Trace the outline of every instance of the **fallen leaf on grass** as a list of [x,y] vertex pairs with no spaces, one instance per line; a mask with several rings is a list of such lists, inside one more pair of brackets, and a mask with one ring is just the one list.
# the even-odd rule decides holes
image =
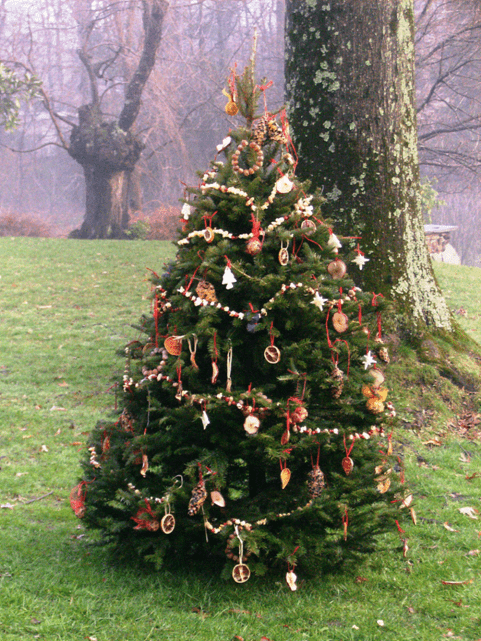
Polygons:
[[469,608],[471,606],[467,605],[463,605],[462,603],[462,600],[456,601],[450,600],[453,604],[459,607]]
[[97,637],[92,636],[88,636],[87,638],[86,636],[87,641],[97,641]]
[[50,411],[66,411],[66,409],[62,407],[53,405],[50,409]]
[[356,625],[354,624],[352,627],[352,629],[357,630],[361,629]]
[[476,472],[470,475],[466,475],[465,478],[467,480],[472,480],[474,478],[481,476],[481,473],[478,473]]
[[361,576],[357,576],[355,579],[355,581],[356,583],[360,583],[367,582],[367,579]]
[[460,513],[461,513],[467,516],[472,519],[475,519],[479,518],[475,515],[479,513],[479,511],[478,510],[472,507],[466,507],[462,508],[459,508]]
[[197,614],[202,618],[204,619],[209,616],[209,613],[205,611],[198,607],[193,607],[191,611],[196,614]]
[[47,446],[46,445],[42,445],[40,449],[40,452],[47,452],[49,451]]
[[34,617],[32,618],[31,619],[31,623],[34,624],[39,624],[42,622],[40,621]]
[[459,458],[460,461],[465,463],[469,463],[471,461],[471,457],[463,452],[462,452]]
[[443,525],[446,530],[453,532],[459,532],[459,530],[457,530],[451,527],[448,522],[445,522]]
[[480,551],[479,549],[472,549],[474,550],[470,550],[467,554],[470,556],[475,556],[479,555]]
[[15,506],[7,502],[6,504],[2,504],[1,503],[0,508],[10,509],[13,509]]
[[59,383],[58,382],[58,386],[63,387],[67,387],[70,385],[67,382],[63,381]]
[[24,439],[28,439],[33,437],[33,435],[23,435],[22,438]]
[[73,446],[79,446],[83,445],[83,442],[77,441],[75,441],[70,444]]
[[442,585],[450,586],[465,585],[473,583],[474,579],[468,579],[470,580],[460,581],[449,581],[441,580]]
[[442,443],[439,439],[435,438],[431,439],[430,439],[427,441],[422,443],[423,445],[430,446],[441,446],[442,444]]
[[378,620],[377,621],[378,626],[383,627],[384,627],[385,624],[383,620],[380,619]]

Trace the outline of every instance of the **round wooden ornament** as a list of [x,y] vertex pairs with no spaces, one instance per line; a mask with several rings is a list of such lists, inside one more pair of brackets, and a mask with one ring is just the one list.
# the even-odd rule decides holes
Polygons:
[[269,345],[264,351],[264,357],[267,362],[271,364],[276,364],[280,361],[281,357],[281,353],[279,349],[274,345]]
[[170,513],[166,513],[162,518],[160,523],[160,527],[162,531],[166,534],[169,534],[174,530],[175,526],[175,517]]
[[249,568],[246,564],[240,563],[233,568],[232,575],[233,578],[236,583],[245,583],[250,577],[251,573]]
[[172,336],[168,336],[164,342],[164,346],[168,353],[175,356],[179,356],[182,351],[182,337]]
[[337,279],[342,279],[345,275],[347,271],[347,267],[343,261],[339,259],[330,262],[327,268],[328,273],[330,274],[332,278]]
[[332,319],[332,323],[334,328],[338,333],[342,333],[347,331],[349,324],[349,320],[347,316],[342,312],[337,311],[333,314]]

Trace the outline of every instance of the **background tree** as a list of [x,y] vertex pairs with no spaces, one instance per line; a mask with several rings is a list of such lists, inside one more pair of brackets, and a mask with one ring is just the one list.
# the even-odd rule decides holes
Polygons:
[[435,281],[425,243],[419,193],[419,175],[414,87],[414,33],[412,0],[369,0],[361,4],[343,0],[308,2],[293,0],[287,4],[287,43],[286,88],[294,140],[300,157],[299,172],[302,177],[311,179],[315,187],[323,188],[326,199],[325,214],[338,222],[344,234],[362,236],[365,250],[370,260],[363,273],[365,284],[397,301],[399,312],[409,322],[446,329],[452,327],[449,312]]

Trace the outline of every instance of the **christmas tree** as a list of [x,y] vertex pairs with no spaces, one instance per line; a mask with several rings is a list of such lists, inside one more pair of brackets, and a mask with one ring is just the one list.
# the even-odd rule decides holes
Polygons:
[[201,178],[200,185],[186,193],[177,257],[163,276],[152,275],[152,314],[144,315],[140,326],[144,339],[128,344],[121,407],[110,422],[104,421],[92,431],[82,481],[72,492],[72,506],[90,527],[101,529],[108,539],[160,564],[165,557],[182,560],[197,554],[225,558],[227,570],[238,583],[273,566],[283,568],[291,590],[296,588],[294,568],[315,571],[373,551],[380,532],[399,529],[399,508],[408,506],[398,459],[392,453],[389,424],[395,411],[388,401],[384,369],[389,357],[382,338],[383,297],[356,288],[347,271],[361,270],[367,261],[356,238],[338,238],[321,214],[322,196],[308,194],[308,186],[295,180],[296,157],[284,115],[256,111],[268,85],[255,85],[252,60],[241,75],[231,72],[226,111],[246,121],[222,141],[210,169]]

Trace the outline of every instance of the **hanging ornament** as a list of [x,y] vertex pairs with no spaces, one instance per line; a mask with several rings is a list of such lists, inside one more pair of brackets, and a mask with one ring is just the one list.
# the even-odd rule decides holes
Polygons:
[[276,364],[280,361],[281,357],[281,352],[274,344],[273,325],[272,321],[270,329],[270,338],[271,344],[264,351],[264,357],[267,362],[271,364]]
[[371,367],[376,364],[376,361],[371,352],[372,351],[367,351],[366,355],[362,357],[361,361],[362,361],[365,370],[369,369]]
[[227,115],[232,116],[236,116],[239,110],[237,105],[235,101],[236,96],[235,85],[235,76],[231,75],[229,78],[229,82],[230,92],[227,92],[224,88],[222,91],[223,95],[227,97],[228,101],[224,108]]
[[284,175],[276,181],[276,189],[278,193],[285,194],[290,193],[294,187],[294,183],[290,179],[287,174]]
[[217,364],[216,360],[212,360],[212,371],[211,382],[212,384],[216,384],[218,378],[219,372],[219,368]]
[[254,313],[249,314],[249,321],[246,328],[249,333],[254,333],[256,330],[261,317],[260,313],[256,312],[252,312]]
[[373,380],[372,387],[377,388],[379,388],[385,380],[385,379],[384,375],[382,371],[376,367],[369,370],[368,374],[372,379]]
[[204,431],[210,423],[210,420],[205,409],[202,411],[201,418],[200,416],[203,426]]
[[170,506],[168,502],[165,508],[165,514],[162,518],[160,522],[160,529],[166,534],[170,534],[174,530],[176,522],[175,523],[175,518],[170,511]]
[[236,524],[235,530],[237,537],[239,540],[239,559],[240,563],[233,568],[232,575],[233,578],[236,583],[245,583],[250,577],[251,572],[247,565],[243,563],[244,559],[243,541],[239,534],[239,529]]
[[234,284],[237,280],[234,275],[231,269],[231,262],[228,258],[227,260],[227,264],[224,271],[223,275],[222,284],[226,286],[226,289],[232,289]]
[[352,471],[354,467],[354,462],[350,457],[354,444],[354,439],[349,449],[347,448],[345,435],[344,434],[343,439],[346,455],[343,459],[341,464],[344,471],[346,475],[349,475]]
[[213,505],[216,505],[220,507],[225,507],[226,503],[224,498],[221,493],[217,490],[213,490],[210,494],[210,497]]
[[318,464],[308,473],[308,490],[309,496],[313,499],[318,498],[321,494],[325,486],[325,477]]
[[262,248],[263,242],[260,237],[264,238],[264,233],[261,227],[260,221],[255,218],[254,214],[251,215],[252,227],[252,237],[248,241],[246,246],[246,250],[249,255],[254,256],[261,252]]
[[301,229],[303,229],[304,230],[306,234],[310,234],[314,232],[317,228],[315,222],[309,219],[304,219],[301,224]]
[[364,266],[369,260],[360,249],[358,243],[358,245],[355,251],[357,255],[356,256],[351,262],[352,262],[358,265],[359,269],[362,270]]
[[252,140],[258,144],[258,145],[262,145],[266,139],[267,135],[268,127],[268,122],[269,116],[265,115],[259,119],[255,122],[252,128]]
[[338,311],[333,314],[332,319],[332,324],[335,330],[339,333],[343,333],[348,330],[349,324],[349,320],[347,316],[342,311]]
[[368,411],[374,414],[379,414],[383,412],[384,410],[384,404],[381,399],[376,396],[372,396],[374,397],[369,398],[366,403],[366,407]]
[[147,454],[143,453],[142,453],[142,466],[140,472],[140,473],[145,479],[149,466],[148,458]]
[[347,268],[344,262],[340,259],[337,258],[329,264],[327,268],[328,273],[330,274],[332,278],[338,280],[343,278],[346,274]]
[[[268,121],[268,135],[269,139],[282,145],[288,145],[288,139],[284,130],[278,122],[274,118]],[[285,128],[287,132],[289,127],[287,121],[285,122]]]
[[218,303],[214,286],[206,280],[202,279],[199,282],[195,290],[199,298],[206,301],[210,303]]
[[308,412],[306,408],[300,405],[298,405],[293,411],[290,415],[290,418],[293,423],[296,424],[302,423],[307,417],[308,416]]
[[246,416],[244,423],[244,429],[248,435],[253,436],[257,434],[260,427],[260,421],[258,417],[253,414],[250,414]]
[[348,527],[348,510],[347,506],[344,506],[344,514],[342,518],[344,535],[344,541],[347,541]]
[[188,516],[194,516],[198,512],[204,503],[207,497],[207,492],[205,487],[205,483],[203,479],[201,466],[199,463],[199,481],[195,487],[193,488],[191,498],[189,502],[188,509]]
[[344,385],[344,374],[336,365],[331,373],[330,379],[331,383],[331,393],[333,398],[338,399],[342,394],[343,389]]
[[280,475],[281,481],[281,485],[282,489],[285,489],[291,477],[291,471],[286,467],[284,468],[283,468]]
[[320,295],[318,291],[316,291],[315,294],[314,298],[311,302],[311,304],[314,304],[320,311],[324,311],[323,310],[324,305],[329,301],[325,298]]
[[232,380],[231,376],[232,372],[232,368],[233,350],[232,345],[230,345],[228,350],[226,362],[227,372],[226,392],[230,393],[231,392],[232,384]]
[[297,586],[296,582],[297,580],[297,576],[294,572],[294,566],[293,568],[288,570],[286,574],[286,581],[291,591],[295,591],[297,590]]
[[218,144],[216,147],[217,152],[219,153],[225,150],[231,144],[232,140],[231,136],[226,136],[222,141],[222,143]]
[[[231,159],[232,167],[233,171],[246,177],[255,173],[262,167],[264,159],[264,155],[259,144],[254,141],[249,142],[246,140],[242,140],[238,146]],[[239,164],[242,152],[247,148],[255,154],[255,160],[251,167],[241,167]],[[243,156],[246,163],[247,161],[245,156]]]
[[164,342],[164,346],[168,353],[175,356],[179,356],[182,351],[182,342],[183,336],[168,336]]
[[337,236],[330,230],[330,234],[328,243],[328,247],[329,247],[336,250],[341,248],[343,246],[342,245]]
[[281,244],[281,248],[278,255],[278,259],[281,266],[286,266],[289,262],[289,253],[287,248],[289,243],[288,244],[287,242],[285,248],[282,240]]
[[192,212],[192,208],[189,203],[184,203],[181,209],[181,213],[184,220],[187,221],[189,218]]
[[198,343],[198,339],[196,334],[193,334],[193,344],[191,344],[190,339],[190,338],[187,339],[190,355],[190,361],[194,369],[197,370],[199,369],[195,359],[197,348]]
[[382,494],[386,493],[389,489],[391,484],[391,480],[388,476],[382,478],[376,479],[377,483],[377,490]]

